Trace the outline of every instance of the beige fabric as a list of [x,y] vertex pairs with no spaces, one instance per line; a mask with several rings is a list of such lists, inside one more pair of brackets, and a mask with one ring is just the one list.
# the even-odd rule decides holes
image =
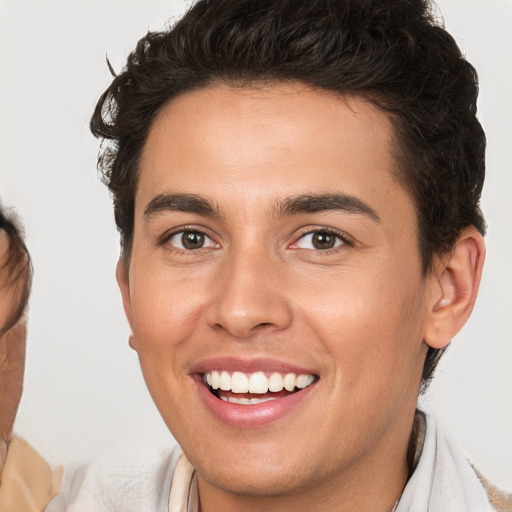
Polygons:
[[169,512],[191,512],[189,505],[189,497],[191,485],[194,473],[194,469],[186,457],[182,454],[179,459],[174,472],[169,499]]
[[478,470],[473,464],[472,467],[487,493],[490,502],[497,512],[512,512],[512,495],[505,492],[491,484]]
[[0,512],[40,512],[54,496],[60,492],[63,468],[61,466],[52,471],[47,463],[26,441],[15,437],[9,444],[8,452],[0,487]]

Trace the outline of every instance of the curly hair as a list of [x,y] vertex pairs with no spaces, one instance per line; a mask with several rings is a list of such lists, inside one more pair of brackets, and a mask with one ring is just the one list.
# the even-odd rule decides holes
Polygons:
[[[393,152],[397,163],[396,179],[414,198],[418,220],[418,242],[425,276],[430,271],[434,255],[449,252],[463,228],[472,224],[484,235],[485,224],[479,205],[485,170],[485,135],[476,116],[478,81],[475,69],[463,56],[455,41],[435,17],[427,0],[231,0],[200,0],[171,29],[161,32],[150,32],[140,40],[128,59],[125,67],[100,98],[91,121],[91,132],[104,140],[99,159],[100,172],[113,197],[116,223],[121,235],[122,255],[129,262],[134,226],[134,205],[140,157],[154,119],[165,104],[183,92],[224,83],[235,86],[288,81],[296,81],[342,94],[359,95],[388,112],[395,131]],[[429,349],[423,375],[424,386],[431,378],[442,350]]]
[[7,236],[7,246],[3,261],[0,261],[0,293],[8,297],[11,302],[10,306],[7,310],[7,314],[0,327],[0,337],[12,328],[22,317],[26,309],[30,293],[32,280],[32,266],[29,253],[23,239],[20,227],[14,217],[6,215],[0,207],[0,232],[3,231]]

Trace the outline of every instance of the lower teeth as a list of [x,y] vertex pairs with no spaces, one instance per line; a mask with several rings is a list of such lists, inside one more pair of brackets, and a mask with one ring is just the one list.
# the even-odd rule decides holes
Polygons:
[[264,398],[240,398],[220,396],[218,397],[223,401],[236,404],[247,405],[254,405],[259,404],[265,402],[276,400],[277,398],[270,397]]

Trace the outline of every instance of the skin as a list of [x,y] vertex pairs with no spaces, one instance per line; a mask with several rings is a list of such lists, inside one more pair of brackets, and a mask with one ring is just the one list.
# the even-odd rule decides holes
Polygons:
[[[14,421],[21,396],[23,385],[23,378],[25,358],[26,336],[26,321],[22,319],[0,337],[0,476],[3,469],[7,453],[7,448],[11,437]],[[2,266],[7,259],[9,243],[6,233],[0,230],[0,325],[6,325],[13,309],[13,302],[16,298],[12,286],[8,286],[8,270]]]
[[1,413],[0,422],[0,476],[5,463],[7,452],[8,443],[9,443],[16,414],[21,397],[23,386],[23,379],[25,358],[26,326],[26,322],[19,322],[0,338],[0,409]]
[[[400,495],[408,475],[407,450],[427,345],[443,346],[465,320],[447,311],[455,303],[467,314],[458,283],[465,284],[472,298],[484,247],[474,230],[462,236],[458,260],[472,278],[456,280],[457,272],[448,272],[451,255],[435,263],[436,271],[424,278],[421,271],[415,208],[410,196],[393,177],[396,164],[392,155],[393,129],[386,114],[359,98],[339,96],[299,84],[278,84],[259,88],[233,88],[221,85],[182,94],[163,108],[150,131],[140,165],[140,178],[136,195],[134,240],[129,269],[120,261],[117,275],[132,333],[131,345],[137,352],[149,390],[166,423],[197,472],[202,511],[261,510],[390,510]],[[308,369],[318,378],[300,404],[282,418],[256,428],[231,426],[213,416],[199,395],[195,372],[198,362],[214,357],[254,358],[263,357]],[[340,194],[357,199],[367,210],[335,207],[320,211],[284,211],[286,202],[298,196],[318,196]],[[145,215],[150,203],[163,194],[193,194],[211,203],[214,212],[180,211],[164,207]],[[179,247],[183,230],[204,232],[206,242],[201,249],[188,250]],[[334,249],[315,248],[311,233],[329,231],[336,241]]]

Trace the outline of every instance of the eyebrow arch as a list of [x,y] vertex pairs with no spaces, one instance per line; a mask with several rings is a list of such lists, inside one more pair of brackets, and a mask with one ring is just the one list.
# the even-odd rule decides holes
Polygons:
[[144,217],[149,218],[164,212],[181,212],[194,213],[214,217],[220,217],[219,210],[210,202],[203,197],[193,194],[184,194],[176,193],[174,194],[160,194],[154,197],[147,205],[144,212]]
[[371,207],[356,197],[344,194],[309,194],[287,198],[279,207],[279,213],[284,216],[298,214],[318,213],[318,212],[334,210],[342,210],[352,214],[360,214],[368,217],[372,220],[379,223],[380,219],[376,211]]

